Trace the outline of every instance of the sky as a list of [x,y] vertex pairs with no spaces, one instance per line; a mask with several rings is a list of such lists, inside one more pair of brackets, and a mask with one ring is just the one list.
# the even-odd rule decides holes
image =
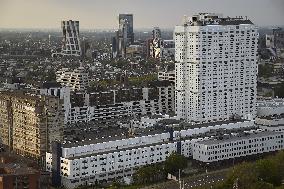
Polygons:
[[157,26],[164,28],[172,28],[176,25],[181,24],[185,14],[189,16],[199,12],[210,12],[221,13],[225,16],[235,17],[236,16],[246,16],[258,26],[267,26],[284,25],[284,0],[0,0],[0,28],[48,28],[59,29],[61,20],[80,20],[80,29],[114,29],[118,27],[118,22],[117,18],[119,13],[132,13],[134,16],[134,28],[150,28]]

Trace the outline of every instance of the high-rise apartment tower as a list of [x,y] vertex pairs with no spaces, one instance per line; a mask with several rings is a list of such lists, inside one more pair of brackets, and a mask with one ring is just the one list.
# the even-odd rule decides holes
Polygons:
[[182,26],[176,26],[174,31],[175,47],[175,59],[177,63],[175,67],[176,83],[176,89],[175,93],[176,99],[176,111],[177,115],[189,122],[210,122],[230,120],[232,118],[238,117],[248,119],[254,118],[256,111],[257,62],[257,52],[258,34],[257,27],[249,20],[241,17],[233,18],[224,18],[219,14],[201,13],[186,20]]

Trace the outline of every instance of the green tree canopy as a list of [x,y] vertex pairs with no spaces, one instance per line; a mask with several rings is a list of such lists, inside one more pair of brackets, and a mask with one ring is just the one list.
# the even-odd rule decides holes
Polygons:
[[165,164],[165,169],[166,173],[177,174],[180,168],[181,171],[182,170],[186,168],[187,166],[187,162],[186,158],[182,155],[175,153],[173,153],[166,159]]

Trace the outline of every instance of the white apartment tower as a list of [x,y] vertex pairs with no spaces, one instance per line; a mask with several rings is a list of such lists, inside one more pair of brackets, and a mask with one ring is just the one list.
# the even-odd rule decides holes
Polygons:
[[81,51],[79,35],[79,21],[67,20],[69,21],[63,21],[61,22],[61,26],[63,34],[62,47],[62,54],[65,55],[81,56]]
[[176,80],[176,89],[175,93],[176,99],[176,112],[179,117],[184,119],[189,122],[210,122],[227,120],[236,116],[247,119],[254,119],[256,112],[256,96],[257,74],[257,52],[258,34],[257,27],[250,21],[241,17],[233,18],[223,18],[221,15],[208,13],[201,13],[192,17],[185,21],[184,25],[175,27],[174,35],[175,43],[175,56],[176,64],[175,68]]

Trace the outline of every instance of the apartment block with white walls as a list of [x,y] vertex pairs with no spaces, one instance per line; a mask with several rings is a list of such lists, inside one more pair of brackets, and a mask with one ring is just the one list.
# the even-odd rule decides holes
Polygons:
[[257,104],[257,117],[255,118],[255,122],[260,128],[265,130],[268,131],[273,131],[284,132],[284,99],[279,98],[276,98],[272,99],[263,99],[258,101]]
[[284,149],[283,145],[284,137],[283,139],[284,133],[282,132],[260,131],[256,131],[252,133],[247,132],[241,135],[237,133],[233,134],[233,136],[228,135],[221,138],[223,139],[215,139],[199,141],[193,143],[193,159],[203,162],[207,163],[225,160],[235,158],[264,153],[268,152],[272,152]]
[[[184,130],[172,130],[161,127],[162,129],[153,128],[149,127],[144,130],[146,132],[139,133],[138,136],[128,136],[124,133],[115,132],[115,135],[111,135],[108,129],[104,135],[100,132],[93,136],[97,138],[90,138],[84,137],[84,141],[63,141],[61,148],[61,152],[59,161],[60,165],[59,167],[61,182],[66,188],[73,188],[79,185],[86,185],[98,182],[109,182],[115,179],[122,179],[132,176],[136,169],[144,165],[152,164],[164,161],[171,153],[176,152],[180,153],[188,157],[192,157],[193,151],[193,142],[209,139],[204,134],[209,132],[210,135],[221,130],[228,131],[232,129],[243,130],[247,130],[254,126],[252,121],[247,121],[242,120],[234,122],[219,122],[216,127],[210,123],[195,125],[188,125]],[[46,153],[46,170],[51,171],[56,160],[53,153]]]
[[207,13],[201,13],[191,17],[185,21],[184,25],[175,27],[174,35],[175,43],[175,56],[176,64],[175,68],[176,82],[175,90],[176,102],[176,114],[190,122],[208,122],[226,120],[235,115],[239,115],[243,118],[253,119],[256,114],[256,95],[257,73],[257,52],[258,34],[257,27],[249,20],[241,18],[224,18],[220,15]]

